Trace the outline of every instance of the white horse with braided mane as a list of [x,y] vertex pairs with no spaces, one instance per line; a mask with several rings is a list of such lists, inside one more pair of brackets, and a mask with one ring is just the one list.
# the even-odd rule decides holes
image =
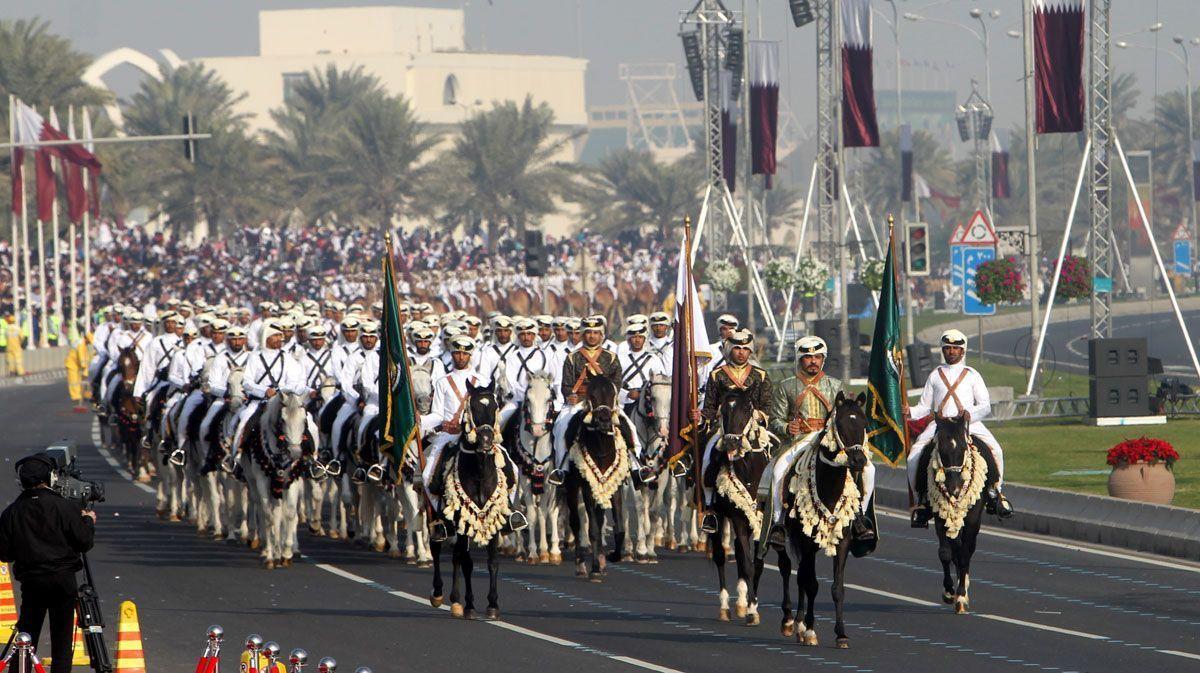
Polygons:
[[523,404],[517,411],[516,445],[509,451],[520,469],[518,477],[519,495],[529,524],[525,532],[525,551],[529,563],[561,563],[562,557],[561,546],[559,493],[557,487],[545,479],[552,467],[553,451],[551,440],[549,415],[554,401],[553,378],[549,372],[535,372],[530,374]]
[[[302,479],[301,521],[307,524],[310,534],[323,537],[326,533],[324,514],[324,502],[329,501],[331,510],[330,515],[331,522],[329,529],[331,536],[336,537],[333,532],[337,529],[336,522],[341,504],[338,491],[339,481],[335,475],[328,475],[326,465],[315,456],[311,470]],[[317,392],[323,407],[337,392],[337,380],[331,376],[323,376],[318,384]],[[319,434],[316,440],[320,441]],[[344,517],[342,526],[344,530]]]
[[[406,562],[423,566],[433,565],[427,530],[426,511],[423,498],[416,490],[412,477],[420,471],[415,451],[410,451],[407,457],[408,464],[400,472],[394,493],[399,512],[389,530],[396,531],[388,540],[392,550],[398,552],[400,548],[398,519],[402,518],[404,531],[403,551]],[[433,387],[430,362],[428,367],[414,366],[410,369],[410,379],[414,401],[419,414],[428,414],[431,407]]]
[[670,475],[670,470],[666,465],[666,452],[670,418],[671,390],[671,378],[664,374],[653,374],[644,386],[630,416],[642,448],[641,462],[658,476],[653,483],[634,486],[631,479],[624,487],[626,502],[633,504],[625,509],[627,537],[623,554],[634,558],[639,563],[657,563],[656,545],[661,544],[664,534],[672,528],[677,514],[675,493],[678,484]]
[[[303,440],[311,422],[305,406],[305,396],[280,391],[265,402],[265,408],[260,417],[257,441],[247,441],[240,456],[255,509],[259,530],[263,540],[261,555],[266,568],[289,567],[298,549],[296,534],[300,488],[298,479]],[[282,442],[276,436],[276,427],[281,432]]]

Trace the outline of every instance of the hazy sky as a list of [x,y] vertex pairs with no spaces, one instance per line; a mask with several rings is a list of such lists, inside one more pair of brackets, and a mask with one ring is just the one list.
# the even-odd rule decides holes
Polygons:
[[[254,54],[257,50],[257,11],[267,9],[395,4],[466,8],[469,46],[490,51],[568,55],[581,54],[588,59],[588,103],[623,103],[626,93],[616,74],[619,62],[682,62],[677,34],[679,14],[695,0],[410,0],[396,3],[328,0],[2,0],[0,18],[42,17],[51,21],[53,30],[72,39],[81,50],[97,54],[124,45],[151,52],[167,46],[183,57]],[[982,49],[978,40],[960,27],[902,20],[902,60],[914,65],[905,65],[905,88],[952,88],[965,98],[971,76],[984,81]],[[1021,0],[896,0],[901,11],[979,25],[967,15],[970,8],[998,9],[1001,17],[990,21],[993,101],[1000,126],[1010,126],[1023,112],[1020,41],[1004,35],[1008,29],[1019,29]],[[730,9],[748,8],[752,31],[756,31],[760,6],[764,38],[783,40],[782,92],[802,125],[813,121],[814,45],[812,26],[797,30],[791,23],[785,0],[726,0]],[[1200,37],[1200,0],[1113,0],[1115,35],[1141,30],[1157,20],[1165,24],[1163,31],[1127,37],[1129,42],[1180,53],[1171,36]],[[1172,56],[1146,49],[1114,49],[1114,67],[1138,73],[1145,112],[1155,88],[1156,71],[1159,91],[1183,86],[1183,66]],[[876,89],[894,87],[894,46],[891,27],[877,14],[875,26]],[[874,0],[875,7],[890,19],[892,6],[884,0]],[[689,87],[681,77],[677,87],[680,96],[690,96]],[[127,73],[114,84],[125,89],[132,75]],[[1192,48],[1200,68],[1200,46]],[[577,31],[577,14],[583,29]]]

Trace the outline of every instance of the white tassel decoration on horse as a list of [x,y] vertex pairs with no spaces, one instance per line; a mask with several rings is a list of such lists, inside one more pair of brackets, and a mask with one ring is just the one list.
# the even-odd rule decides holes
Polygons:
[[965,517],[981,496],[987,475],[987,464],[973,443],[964,454],[964,461],[961,469],[964,476],[960,490],[955,494],[950,494],[945,491],[945,476],[938,452],[934,451],[929,461],[928,475],[931,486],[928,490],[930,504],[935,514],[944,522],[947,538],[956,539],[964,525]]

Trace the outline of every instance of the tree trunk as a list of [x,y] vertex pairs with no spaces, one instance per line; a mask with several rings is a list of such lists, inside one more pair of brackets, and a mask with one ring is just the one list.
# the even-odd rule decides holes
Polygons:
[[489,254],[493,255],[497,253],[498,249],[498,240],[500,227],[499,222],[499,217],[493,215],[486,218],[488,237],[487,246]]

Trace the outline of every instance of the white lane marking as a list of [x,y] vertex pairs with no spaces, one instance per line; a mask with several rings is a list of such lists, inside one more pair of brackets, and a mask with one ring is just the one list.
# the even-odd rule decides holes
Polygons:
[[1109,640],[1109,637],[1078,631],[1032,622],[991,614],[981,613],[976,616],[984,618],[1011,624],[1068,635],[1095,640]]
[[913,604],[925,606],[937,607],[940,604],[916,598],[856,584],[846,583],[846,587],[872,594],[878,595]]
[[[1200,573],[1200,566],[1189,565],[1168,560],[1130,554],[1089,546],[1083,546],[1064,541],[1060,539],[1039,537],[1029,534],[1002,531],[989,528],[982,528],[980,532],[987,535],[1073,551],[1137,562],[1150,565],[1194,573]],[[908,521],[910,516],[879,507],[876,512],[881,515]]]
[[[600,656],[632,666],[658,673],[682,673],[684,672],[631,657],[601,652],[584,644],[550,635],[500,620],[482,622],[483,623],[515,633],[553,644]],[[364,585],[379,585],[375,581],[326,563],[313,563],[316,567],[342,578]],[[429,606],[429,599],[399,590],[388,590],[387,594],[422,605]],[[440,609],[448,611],[450,606],[443,604]],[[302,558],[310,558],[302,555]]]
[[1161,649],[1157,652],[1193,659],[1200,660],[1200,655],[1184,652],[1172,650],[1161,650]]
[[91,437],[93,445],[108,464],[121,476],[131,482],[131,484],[147,493],[152,494],[156,492],[154,488],[147,484],[135,480],[132,474],[121,465],[102,444],[98,419],[93,416],[91,430]]

